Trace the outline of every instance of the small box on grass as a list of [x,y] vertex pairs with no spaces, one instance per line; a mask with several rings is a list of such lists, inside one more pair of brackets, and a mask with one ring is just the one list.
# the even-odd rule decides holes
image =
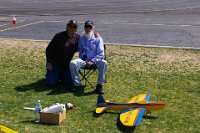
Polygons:
[[66,110],[61,111],[63,112],[53,113],[46,113],[45,110],[49,109],[47,107],[43,109],[40,113],[40,121],[41,123],[56,124],[58,125],[59,124],[66,119]]

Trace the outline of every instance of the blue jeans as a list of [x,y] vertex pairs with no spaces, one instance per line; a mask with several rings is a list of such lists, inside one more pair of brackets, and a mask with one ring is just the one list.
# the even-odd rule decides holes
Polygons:
[[[69,66],[70,68],[71,74],[73,81],[74,86],[79,86],[81,85],[79,73],[80,68],[82,68],[86,66],[86,61],[84,61],[81,59],[76,59],[71,61]],[[105,77],[107,69],[107,61],[102,59],[98,59],[100,60],[97,60],[95,65],[97,66],[98,72],[98,79],[97,83],[98,85],[102,85],[104,82]]]
[[69,68],[63,69],[60,68],[55,65],[54,64],[52,70],[46,70],[46,85],[51,86],[55,86],[58,82],[60,80],[65,83],[68,84],[73,84],[73,82],[71,76],[70,70]]

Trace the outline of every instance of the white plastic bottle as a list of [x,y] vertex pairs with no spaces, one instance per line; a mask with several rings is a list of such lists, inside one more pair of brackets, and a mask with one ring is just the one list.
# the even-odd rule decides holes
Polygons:
[[42,107],[39,99],[35,108],[35,122],[40,122],[40,112],[42,109]]

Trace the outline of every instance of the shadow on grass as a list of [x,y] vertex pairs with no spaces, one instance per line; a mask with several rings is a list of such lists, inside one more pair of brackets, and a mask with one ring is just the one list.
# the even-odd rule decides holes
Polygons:
[[118,117],[116,121],[117,121],[116,126],[117,124],[117,128],[121,131],[119,132],[126,133],[133,133],[135,129],[135,127],[128,127],[123,125],[120,121],[119,115],[120,117],[119,112],[106,112],[98,114],[94,111],[92,111],[93,115],[93,117],[98,118],[104,114],[108,113],[109,114],[114,114],[118,115]]
[[143,116],[144,119],[157,119],[159,117],[151,116]]
[[[136,127],[137,126],[133,126],[131,127],[125,126],[121,123],[120,118],[120,114],[117,112],[106,112],[99,114],[98,114],[94,111],[92,111],[93,115],[93,117],[98,118],[102,115],[107,113],[111,114],[109,113],[115,114],[119,114],[117,120],[116,119],[117,123],[116,123],[118,130],[119,128],[120,132],[125,133],[133,133],[135,131]],[[144,119],[156,119],[159,117],[151,116],[143,116]]]
[[85,89],[90,89],[92,88],[89,88],[85,86],[82,87],[84,88],[79,91],[75,92],[73,92],[75,96],[86,96],[96,94],[95,90],[92,89],[92,91],[88,92],[85,92]]
[[92,110],[93,116],[94,117],[96,117],[97,118],[103,115],[104,114],[119,114],[119,112],[116,112],[112,111],[114,112],[110,111],[108,113],[108,111],[101,113],[96,113],[95,109],[93,112]]
[[24,120],[26,121],[22,121],[22,123],[26,123],[27,125],[27,123],[36,125],[40,125],[53,126],[59,126],[57,124],[45,123],[36,122],[33,120]]
[[120,132],[125,133],[133,133],[134,132],[136,127],[135,126],[131,127],[124,126],[121,122],[120,119],[120,114],[119,114],[117,119],[117,123],[116,124],[118,128],[120,131]]
[[95,91],[93,91],[85,93],[84,92],[85,87],[81,90],[76,92],[72,92],[72,87],[74,86],[67,84],[63,84],[65,83],[60,82],[54,87],[49,87],[45,85],[45,79],[41,79],[36,82],[25,85],[19,86],[15,88],[16,91],[23,92],[31,90],[34,90],[36,92],[51,91],[46,95],[57,95],[65,93],[74,93],[75,96],[86,96],[90,95],[95,94]]
[[45,85],[45,79],[41,79],[36,82],[25,85],[19,86],[15,88],[16,91],[23,92],[31,90],[34,90],[36,92],[40,92],[47,91],[51,90],[51,92],[46,95],[54,95],[63,93],[70,92],[69,89],[72,86],[68,85],[65,85],[61,83],[58,83],[58,85],[54,87],[49,87]]

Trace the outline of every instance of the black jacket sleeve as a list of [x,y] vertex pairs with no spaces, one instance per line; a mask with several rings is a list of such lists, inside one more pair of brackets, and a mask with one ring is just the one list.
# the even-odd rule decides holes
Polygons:
[[46,59],[47,63],[50,63],[54,60],[55,56],[54,54],[56,53],[54,52],[56,48],[57,40],[57,33],[50,42],[46,49]]

